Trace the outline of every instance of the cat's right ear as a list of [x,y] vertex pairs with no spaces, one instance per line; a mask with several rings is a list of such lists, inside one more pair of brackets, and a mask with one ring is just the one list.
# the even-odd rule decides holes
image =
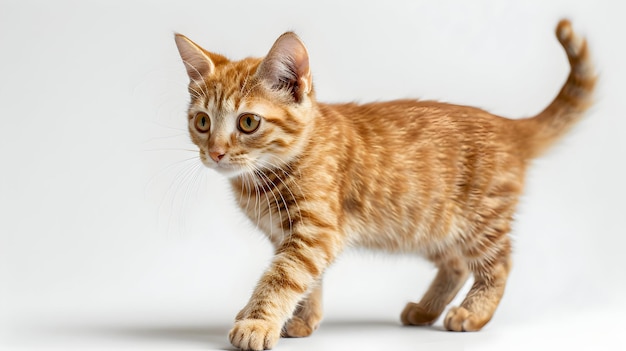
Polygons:
[[305,46],[296,34],[292,32],[287,32],[278,38],[258,68],[257,75],[269,83],[272,88],[278,90],[284,90],[288,91],[296,102],[299,102],[312,92],[312,83],[311,74],[309,66],[309,57]]
[[206,51],[189,39],[183,35],[176,33],[175,36],[175,41],[179,52],[189,77],[193,81],[202,81],[204,77],[209,76],[215,69],[215,64],[211,58],[211,54]]

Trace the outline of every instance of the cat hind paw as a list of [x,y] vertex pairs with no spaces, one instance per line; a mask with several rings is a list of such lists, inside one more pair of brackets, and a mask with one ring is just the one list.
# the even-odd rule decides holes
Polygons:
[[463,307],[453,307],[447,314],[444,320],[444,327],[449,331],[463,332],[474,331],[479,331],[490,319],[481,318],[475,314]]
[[402,324],[406,326],[410,325],[415,326],[428,326],[433,324],[439,317],[440,313],[436,313],[428,311],[427,309],[416,303],[409,302],[404,309],[401,315],[401,320]]

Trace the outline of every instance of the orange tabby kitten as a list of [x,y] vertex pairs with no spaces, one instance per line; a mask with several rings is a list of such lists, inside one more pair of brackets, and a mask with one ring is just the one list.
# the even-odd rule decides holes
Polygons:
[[427,292],[418,303],[408,303],[400,317],[404,325],[429,325],[435,322],[471,274],[475,282],[460,306],[449,309],[443,324],[450,331],[478,331],[490,320],[502,296],[511,264],[511,243],[508,235],[515,208],[524,184],[524,174],[531,158],[537,157],[577,122],[589,106],[596,79],[585,41],[574,34],[568,21],[559,22],[556,33],[568,56],[571,68],[567,81],[553,102],[536,117],[514,120],[499,117],[476,108],[428,101],[406,100],[364,104],[325,104],[316,102],[306,47],[294,33],[286,33],[279,37],[265,58],[247,58],[237,62],[207,51],[178,33],[175,40],[190,79],[188,122],[191,139],[198,146],[201,163],[227,176],[243,211],[265,232],[275,248],[275,257],[257,285],[247,305],[239,313],[229,336],[234,347],[252,350],[271,349],[281,336],[300,337],[311,335],[322,319],[322,274],[345,248],[352,246],[423,255],[440,269]]

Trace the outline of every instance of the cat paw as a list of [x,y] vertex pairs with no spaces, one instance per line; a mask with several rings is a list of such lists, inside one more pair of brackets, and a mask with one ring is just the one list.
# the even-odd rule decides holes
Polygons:
[[452,331],[462,332],[469,331],[477,331],[481,329],[489,320],[489,319],[480,318],[475,314],[462,307],[453,307],[447,314],[444,320],[444,326],[447,330]]
[[282,336],[287,337],[292,337],[297,338],[310,336],[313,332],[313,331],[317,329],[317,325],[312,325],[314,326],[309,325],[306,321],[301,318],[297,316],[293,316],[285,325],[282,332]]
[[437,313],[431,312],[416,303],[409,302],[404,309],[401,315],[401,320],[404,325],[423,326],[427,326],[431,325],[436,321],[440,314],[441,313]]
[[229,334],[229,339],[232,345],[242,350],[253,350],[255,351],[268,350],[274,347],[279,339],[280,335],[280,328],[273,323],[265,320],[257,319],[243,319],[236,322],[235,325]]

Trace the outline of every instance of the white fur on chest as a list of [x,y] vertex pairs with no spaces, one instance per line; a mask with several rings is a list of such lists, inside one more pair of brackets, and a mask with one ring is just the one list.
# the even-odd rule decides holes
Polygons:
[[283,224],[287,221],[292,222],[294,214],[287,210],[279,210],[282,199],[280,196],[258,190],[260,191],[250,193],[249,196],[239,196],[238,203],[241,209],[256,227],[265,234],[272,243],[276,246],[292,233],[290,229],[285,229]]

